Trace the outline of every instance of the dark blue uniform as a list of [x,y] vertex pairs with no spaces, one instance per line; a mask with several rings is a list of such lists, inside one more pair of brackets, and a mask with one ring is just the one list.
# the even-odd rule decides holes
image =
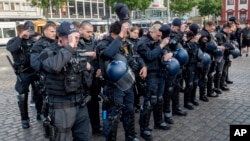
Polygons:
[[30,58],[30,64],[32,68],[36,71],[36,78],[35,85],[33,91],[34,92],[38,92],[37,95],[34,95],[34,99],[36,104],[37,114],[37,119],[40,119],[40,114],[43,112],[44,116],[47,117],[47,112],[45,111],[42,111],[43,99],[44,97],[44,100],[46,96],[44,82],[44,76],[41,69],[41,63],[39,59],[39,56],[43,49],[44,49],[50,46],[50,44],[56,43],[54,42],[56,41],[48,38],[44,37],[42,37],[35,43],[31,49]]
[[97,47],[97,52],[99,59],[100,67],[104,76],[105,81],[103,93],[109,99],[109,103],[104,103],[104,108],[107,112],[107,119],[104,119],[103,131],[107,141],[115,141],[116,137],[119,120],[120,118],[123,123],[125,134],[126,141],[132,141],[136,139],[135,134],[135,130],[134,113],[133,109],[134,99],[134,85],[127,90],[123,91],[112,83],[108,78],[106,74],[106,70],[108,63],[114,60],[121,60],[127,62],[131,69],[137,69],[142,67],[140,63],[134,65],[135,61],[131,53],[131,44],[127,42],[123,42],[120,36],[113,40],[110,36],[100,41]]
[[162,65],[161,58],[163,54],[163,49],[161,49],[160,45],[160,41],[155,42],[149,33],[147,36],[143,36],[138,43],[138,52],[145,62],[147,67],[147,71],[146,83],[147,87],[146,92],[144,96],[144,100],[140,115],[140,125],[141,135],[144,139],[149,140],[152,138],[151,130],[149,129],[149,125],[150,117],[152,109],[153,109],[154,122],[154,127],[157,129],[170,129],[170,126],[165,123],[163,119],[162,112],[163,114],[163,96],[164,90],[165,80],[162,74]]
[[73,50],[71,46],[62,47],[55,44],[50,47],[45,49],[44,49],[40,55],[40,59],[45,73],[45,83],[46,91],[48,95],[49,109],[49,115],[47,119],[51,124],[50,128],[55,134],[50,133],[50,137],[57,141],[65,140],[73,140],[86,141],[88,140],[89,126],[89,121],[88,110],[86,105],[89,92],[89,82],[86,78],[92,76],[93,71],[86,71],[86,58],[81,58],[77,52]]
[[14,62],[14,67],[16,71],[19,75],[21,79],[21,81],[17,79],[15,86],[16,91],[19,93],[18,98],[18,104],[21,115],[22,124],[23,128],[29,128],[28,103],[26,102],[28,101],[28,97],[29,87],[31,83],[34,83],[35,71],[31,68],[30,63],[30,50],[33,44],[35,43],[36,39],[32,38],[32,37],[28,39],[22,39],[18,36],[19,37],[15,37],[8,41],[7,45],[7,49],[12,55]]

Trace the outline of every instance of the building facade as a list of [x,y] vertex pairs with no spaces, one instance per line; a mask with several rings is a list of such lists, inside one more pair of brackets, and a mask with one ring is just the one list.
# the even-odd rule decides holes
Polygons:
[[42,10],[41,9],[36,7],[32,7],[27,1],[28,0],[0,0],[0,21],[16,21],[29,20],[33,20],[43,18]]
[[223,4],[221,11],[221,24],[222,24],[226,23],[231,16],[235,16],[241,24],[245,24],[246,22],[250,22],[250,1],[248,0],[222,0]]

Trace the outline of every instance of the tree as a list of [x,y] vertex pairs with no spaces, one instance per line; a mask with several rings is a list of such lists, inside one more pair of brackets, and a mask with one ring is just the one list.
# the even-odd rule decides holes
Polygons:
[[198,7],[200,15],[203,16],[214,15],[217,16],[215,17],[220,16],[221,12],[222,5],[222,1],[220,0],[200,0],[198,4]]
[[44,13],[47,19],[48,15],[49,8],[51,5],[57,7],[61,7],[64,3],[68,1],[69,0],[26,0],[31,3],[31,6],[38,7],[42,9],[43,9]]
[[170,7],[171,11],[175,12],[175,13],[179,14],[179,17],[183,16],[186,13],[192,11],[192,8],[196,6],[198,4],[199,0],[171,0],[170,3]]
[[110,6],[111,6],[112,10],[113,10],[115,2],[116,3],[123,3],[127,5],[130,10],[136,10],[137,8],[142,11],[145,11],[150,5],[152,1],[153,0],[106,0],[105,3]]

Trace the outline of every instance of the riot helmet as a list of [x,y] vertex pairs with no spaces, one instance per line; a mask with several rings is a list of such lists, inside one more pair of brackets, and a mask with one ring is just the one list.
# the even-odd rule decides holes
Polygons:
[[189,59],[189,56],[186,50],[182,47],[179,48],[178,47],[174,53],[174,56],[179,62],[181,66],[182,66],[188,63]]
[[238,58],[236,57],[240,56],[240,51],[236,46],[234,50],[230,50],[230,54],[234,57],[232,58]]
[[167,61],[163,61],[164,68],[167,70],[168,75],[172,76],[177,75],[180,71],[180,64],[178,60],[174,58],[172,58]]
[[132,71],[124,61],[117,60],[113,60],[115,61],[110,62],[107,67],[106,72],[108,77],[111,82],[121,90],[124,91],[128,89],[132,86],[135,81],[135,77],[133,72]]
[[198,56],[201,61],[203,65],[203,67],[208,68],[211,62],[211,58],[209,54],[205,52],[204,52]]

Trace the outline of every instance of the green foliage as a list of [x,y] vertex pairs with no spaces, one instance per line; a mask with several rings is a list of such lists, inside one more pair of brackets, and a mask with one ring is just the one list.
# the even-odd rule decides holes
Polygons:
[[170,10],[178,14],[180,15],[178,16],[181,16],[188,12],[192,11],[192,8],[196,6],[198,5],[196,4],[198,4],[200,0],[171,0],[170,3]]
[[67,2],[67,0],[26,0],[31,3],[32,6],[41,7],[39,8],[45,9],[49,7],[51,2],[51,5],[58,7],[62,6],[64,2]]
[[200,15],[203,16],[213,15],[218,16],[220,15],[222,6],[222,1],[220,0],[200,0],[199,4],[198,2],[198,7]]
[[130,10],[136,10],[137,8],[142,11],[145,11],[150,5],[152,1],[153,0],[105,0],[106,4],[110,6],[111,6],[112,10],[113,10],[115,3],[123,3],[127,5]]

